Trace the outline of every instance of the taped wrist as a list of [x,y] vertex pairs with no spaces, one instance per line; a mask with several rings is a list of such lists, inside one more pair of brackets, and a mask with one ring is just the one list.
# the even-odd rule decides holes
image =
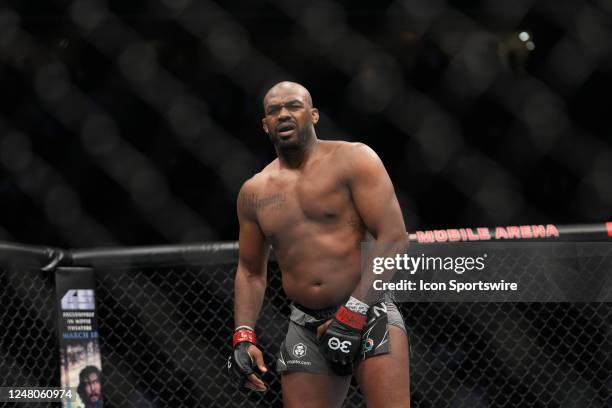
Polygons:
[[369,305],[351,296],[344,306],[341,307],[337,312],[334,319],[345,325],[357,330],[362,330],[367,320],[367,313],[369,309]]
[[250,327],[244,326],[239,326],[234,332],[232,339],[232,346],[234,347],[238,344],[243,342],[247,342],[251,343],[255,345],[256,343],[256,336],[254,331]]

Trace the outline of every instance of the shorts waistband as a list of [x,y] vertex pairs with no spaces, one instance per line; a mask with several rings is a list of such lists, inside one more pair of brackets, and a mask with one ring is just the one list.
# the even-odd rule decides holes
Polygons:
[[[347,301],[348,297],[345,301],[337,305],[331,306],[327,308],[319,309],[312,309],[294,302],[292,304],[295,308],[309,316],[317,320],[326,320],[334,316],[338,309]],[[384,302],[388,302],[395,303],[395,300],[391,292],[385,292],[381,293],[377,300],[374,304]]]
[[293,303],[293,306],[297,309],[306,314],[317,320],[321,320],[331,318],[337,311],[340,307],[340,305],[337,305],[322,309],[311,309],[296,303]]

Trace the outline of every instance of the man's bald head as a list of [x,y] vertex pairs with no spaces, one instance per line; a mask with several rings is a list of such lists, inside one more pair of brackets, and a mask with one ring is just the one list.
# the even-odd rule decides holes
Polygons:
[[289,81],[283,81],[276,84],[269,89],[265,95],[263,99],[264,111],[267,103],[270,99],[279,97],[283,98],[290,96],[295,96],[301,98],[303,102],[312,108],[313,106],[312,98],[308,90],[302,85],[298,83]]
[[279,151],[302,149],[309,143],[317,139],[314,127],[318,122],[319,118],[318,110],[313,107],[312,99],[308,90],[300,84],[288,81],[284,81],[276,84],[266,92],[263,100],[264,116],[262,120],[263,129]]

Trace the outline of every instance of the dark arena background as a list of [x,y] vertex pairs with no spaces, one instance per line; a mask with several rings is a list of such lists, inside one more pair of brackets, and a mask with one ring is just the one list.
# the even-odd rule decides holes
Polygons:
[[[133,0],[126,1],[68,0],[5,0],[0,5],[0,386],[60,387],[60,371],[54,272],[56,266],[94,267],[105,407],[281,407],[279,379],[270,374],[271,391],[263,396],[240,391],[227,382],[225,367],[232,329],[233,285],[237,248],[236,197],[241,184],[276,156],[261,126],[263,93],[278,80],[293,80],[306,85],[321,113],[318,138],[365,142],[378,153],[392,178],[409,232],[499,226],[560,225],[559,231],[581,232],[580,225],[598,225],[586,239],[610,239],[612,222],[612,1],[526,0],[283,1]],[[612,315],[610,303],[413,303],[400,304],[410,332],[412,408],[494,407],[612,407]],[[287,323],[288,302],[281,290],[278,265],[269,263],[269,290],[257,334],[271,366]],[[345,407],[365,406],[354,384]],[[46,406],[40,403],[0,403],[1,406]],[[595,266],[609,275],[610,262]]]

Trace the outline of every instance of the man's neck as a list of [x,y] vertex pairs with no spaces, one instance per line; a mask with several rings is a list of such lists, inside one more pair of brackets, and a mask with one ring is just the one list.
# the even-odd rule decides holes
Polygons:
[[315,151],[319,142],[316,135],[312,135],[307,141],[304,146],[294,148],[282,149],[276,149],[280,164],[281,167],[296,169],[303,167]]

